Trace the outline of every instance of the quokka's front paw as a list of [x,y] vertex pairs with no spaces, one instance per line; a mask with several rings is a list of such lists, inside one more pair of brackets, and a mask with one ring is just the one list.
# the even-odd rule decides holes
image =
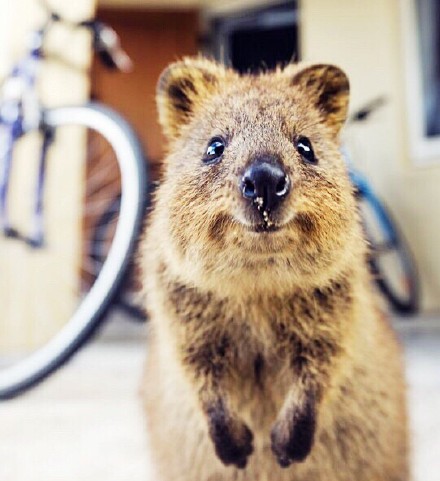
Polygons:
[[294,462],[299,462],[304,461],[309,454],[313,444],[316,422],[315,409],[312,403],[307,403],[301,408],[292,408],[285,413],[284,417],[278,420],[274,425],[271,432],[271,444],[272,450],[280,466],[284,468],[289,466]]
[[253,435],[249,428],[241,421],[228,415],[225,410],[223,405],[221,404],[213,408],[208,410],[209,428],[209,432],[215,448],[216,453],[220,460],[226,465],[234,465],[242,470],[246,466],[248,458],[253,451]]

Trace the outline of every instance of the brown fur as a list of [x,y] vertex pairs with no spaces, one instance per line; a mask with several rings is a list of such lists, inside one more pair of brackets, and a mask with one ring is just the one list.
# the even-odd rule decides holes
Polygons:
[[[281,70],[256,76],[241,76],[205,59],[186,59],[167,68],[157,85],[160,120],[170,141],[164,180],[158,190],[144,245],[144,271],[148,310],[151,318],[148,358],[144,394],[157,481],[408,481],[406,419],[400,348],[386,320],[377,307],[365,259],[366,249],[350,183],[339,151],[338,135],[347,113],[349,81],[337,67],[293,65]],[[276,231],[255,231],[249,205],[237,187],[244,171],[255,157],[273,154],[280,159],[292,182],[292,191],[272,217]],[[221,162],[208,166],[201,161],[210,138],[220,135],[227,141]],[[298,136],[309,137],[318,161],[317,166],[305,163],[293,145]]]

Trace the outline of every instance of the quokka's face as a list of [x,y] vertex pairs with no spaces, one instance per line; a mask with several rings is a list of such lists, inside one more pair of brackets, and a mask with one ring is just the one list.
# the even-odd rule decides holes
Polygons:
[[334,254],[341,251],[346,236],[354,222],[355,213],[354,202],[337,138],[346,115],[348,100],[348,80],[337,67],[319,65],[310,67],[290,66],[283,71],[259,76],[241,76],[209,61],[198,59],[184,61],[173,65],[162,75],[158,88],[158,100],[160,119],[171,142],[166,176],[161,194],[168,206],[172,233],[182,249],[199,244],[218,252],[236,250],[237,254],[272,255],[302,256],[309,263],[330,262]]

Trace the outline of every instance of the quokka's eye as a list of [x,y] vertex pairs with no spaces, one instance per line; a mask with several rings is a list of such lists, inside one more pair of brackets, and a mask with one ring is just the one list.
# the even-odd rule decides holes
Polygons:
[[219,162],[224,151],[225,147],[225,140],[220,137],[215,137],[210,140],[203,158],[203,162],[206,164],[213,164]]
[[317,164],[318,162],[315,156],[310,140],[306,137],[302,136],[303,137],[299,137],[295,144],[296,148],[298,152],[302,157],[305,162],[312,164]]

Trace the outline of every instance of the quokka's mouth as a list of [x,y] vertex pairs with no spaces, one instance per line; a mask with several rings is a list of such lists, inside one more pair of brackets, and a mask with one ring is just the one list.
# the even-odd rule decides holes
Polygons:
[[263,205],[259,208],[254,208],[254,206],[246,206],[246,208],[235,213],[234,218],[247,231],[251,233],[266,234],[270,234],[282,231],[290,225],[295,216],[295,214],[292,208],[289,212],[285,209],[272,211]]
[[269,223],[263,222],[264,223],[255,224],[247,226],[248,230],[252,232],[259,233],[267,233],[276,232],[280,230],[282,226],[273,223]]
[[251,226],[251,229],[255,232],[259,233],[264,232],[266,233],[275,232],[281,229],[282,226],[279,223],[275,222],[271,214],[270,210],[265,208],[262,198],[257,198],[254,202],[257,208],[258,212],[258,217],[256,220],[254,217],[254,221]]
[[274,232],[280,229],[281,225],[274,220],[272,214],[270,210],[266,208],[263,202],[263,198],[257,197],[254,201],[254,206],[252,206],[257,208],[247,212],[248,223],[246,221],[246,226],[250,231],[258,233],[267,232]]

